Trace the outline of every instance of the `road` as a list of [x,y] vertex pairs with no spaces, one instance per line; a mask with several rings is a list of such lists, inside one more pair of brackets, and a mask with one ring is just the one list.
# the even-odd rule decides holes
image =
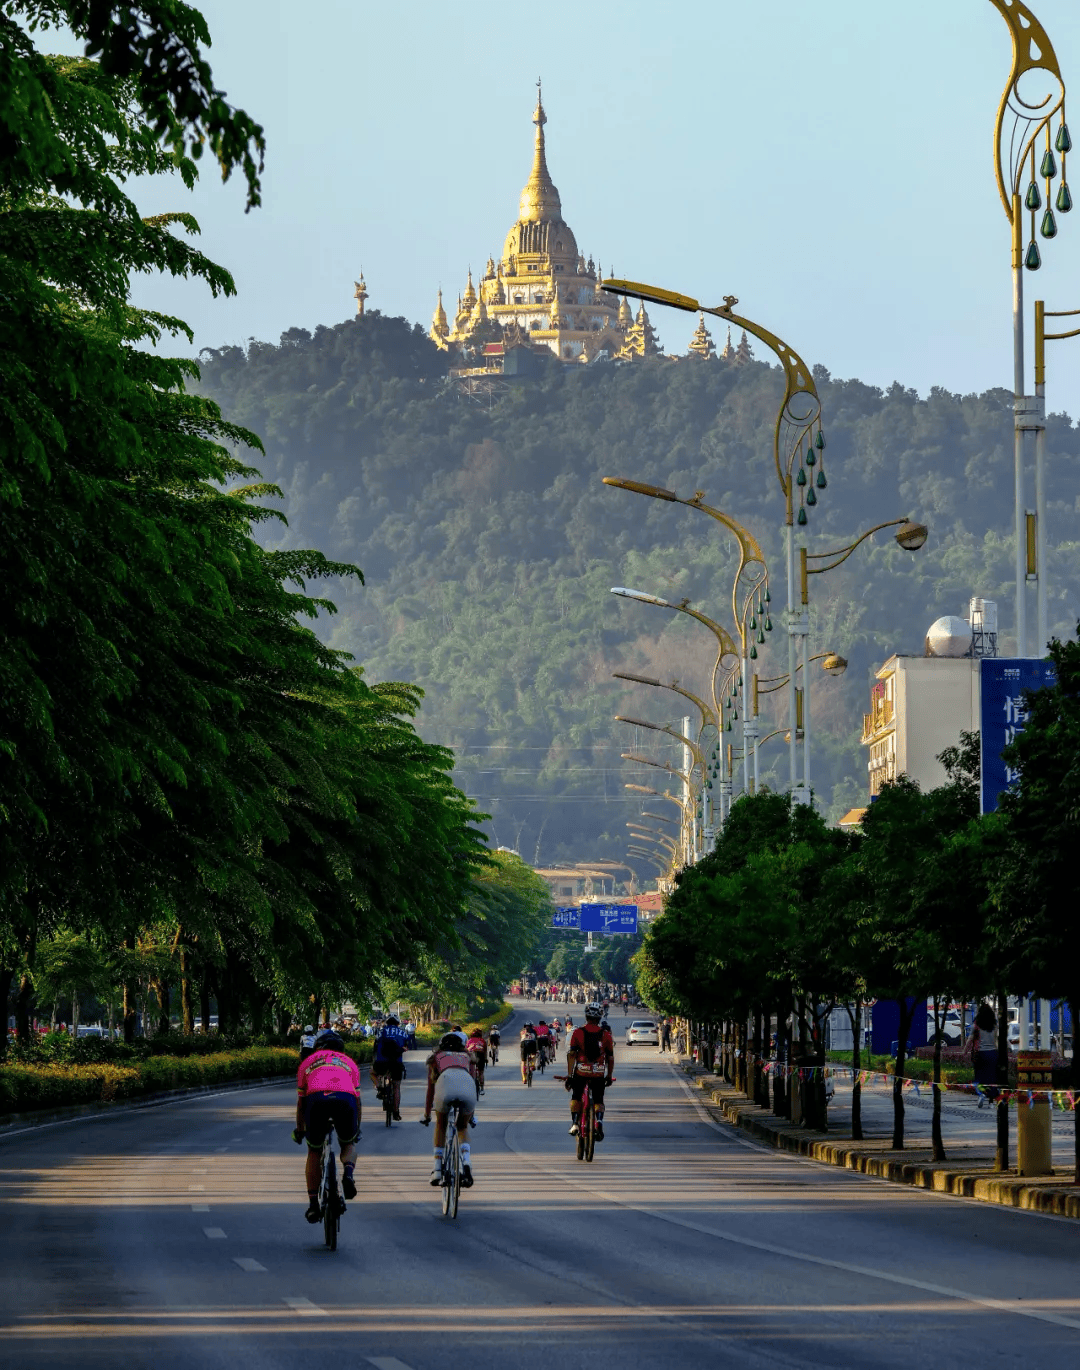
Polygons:
[[511,1054],[491,1072],[473,1138],[476,1187],[463,1193],[458,1221],[444,1219],[429,1183],[430,1133],[419,1126],[422,1072],[417,1058],[404,1089],[404,1122],[386,1131],[368,1096],[356,1200],[343,1219],[339,1250],[331,1255],[303,1219],[302,1155],[289,1139],[294,1096],[286,1085],[218,1094],[5,1137],[0,1147],[0,1362],[68,1368],[291,1370],[315,1356],[378,1370],[565,1370],[748,1367],[895,1368],[1080,1363],[1080,1225],[896,1187],[759,1148],[705,1116],[667,1060],[648,1048],[621,1052],[604,1141],[591,1167],[574,1159],[565,1092],[547,1075],[526,1091]]

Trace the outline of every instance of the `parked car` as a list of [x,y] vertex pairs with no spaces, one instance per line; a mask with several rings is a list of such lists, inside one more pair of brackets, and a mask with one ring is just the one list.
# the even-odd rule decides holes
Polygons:
[[633,1020],[627,1028],[625,1037],[626,1045],[642,1044],[659,1046],[659,1033],[657,1023],[652,1020]]

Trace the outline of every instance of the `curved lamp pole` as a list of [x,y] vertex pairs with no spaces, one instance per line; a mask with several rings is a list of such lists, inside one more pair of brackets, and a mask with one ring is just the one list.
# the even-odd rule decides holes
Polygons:
[[[660,762],[631,753],[622,753],[620,758],[664,770],[680,779],[686,800],[676,800],[683,812],[684,851],[687,863],[693,861],[692,848],[692,840],[694,825],[694,805],[691,799],[692,770],[687,772],[681,771],[667,763]],[[666,797],[674,799],[674,796],[665,795]],[[642,788],[634,786],[626,786],[630,788]]]
[[[602,281],[603,288],[615,294],[624,294],[689,312],[706,312],[752,334],[773,352],[781,364],[785,380],[785,390],[774,426],[774,464],[785,502],[788,657],[789,672],[793,681],[797,655],[796,640],[809,634],[808,614],[796,610],[794,525],[805,526],[808,521],[807,508],[817,505],[818,491],[827,488],[823,458],[825,443],[820,421],[821,407],[811,370],[794,350],[764,327],[747,318],[733,313],[738,297],[725,295],[723,305],[709,308],[690,296],[639,283],[615,279]],[[796,703],[793,683],[788,692],[789,716],[792,739],[789,756],[791,790],[797,801],[810,802],[809,788],[798,776],[795,715]],[[795,491],[799,495],[797,515],[795,509]]]
[[[720,716],[695,694],[680,686],[679,681],[664,682],[656,678],[642,676],[626,672],[615,672],[612,677],[657,688],[668,689],[693,702],[700,712],[702,721],[698,736],[699,744],[706,727],[714,727],[717,734],[715,756],[719,753],[721,727]],[[707,812],[705,816],[704,846],[709,850],[715,837],[711,813]],[[724,815],[722,802],[720,808],[720,821],[722,825]]]
[[[682,744],[686,751],[690,752],[696,766],[701,768],[702,786],[704,790],[706,777],[706,762],[704,752],[688,736],[667,726],[654,724],[640,719],[617,715],[615,720],[638,727],[667,734]],[[691,789],[694,766],[689,766],[686,796],[688,803],[694,803],[694,809],[690,837],[690,863],[696,861],[700,854],[699,834],[697,828],[697,807],[692,794]]]
[[[1066,156],[1072,145],[1064,112],[1065,86],[1054,49],[1043,27],[1023,0],[989,0],[1009,27],[1013,50],[1012,67],[998,107],[995,125],[995,172],[1000,198],[1012,231],[1014,420],[1015,575],[1017,656],[1028,656],[1026,589],[1029,580],[1037,583],[1037,656],[1046,650],[1045,500],[1044,469],[1045,392],[1037,374],[1035,396],[1025,395],[1023,270],[1038,270],[1042,258],[1036,238],[1036,213],[1044,208],[1039,231],[1046,240],[1057,236],[1057,223],[1050,203],[1052,182],[1058,172],[1054,149],[1061,156],[1061,181],[1054,204],[1061,214],[1073,208],[1066,177]],[[1035,512],[1025,509],[1028,434],[1035,434]],[[1024,212],[1030,215],[1029,242],[1024,251]],[[1060,113],[1060,121],[1052,140],[1052,120]],[[1045,143],[1036,173],[1039,141]],[[1045,191],[1045,208],[1040,186],[1042,180]]]
[[[809,576],[823,574],[841,565],[864,541],[886,528],[897,528],[894,539],[902,549],[913,552],[919,550],[927,541],[928,529],[924,524],[915,522],[906,516],[883,522],[869,529],[845,547],[827,552],[810,554],[804,546],[800,548],[800,595],[804,613],[808,613],[809,595]],[[810,749],[809,674],[808,670],[804,677],[802,718],[796,720],[796,726],[803,729],[804,784],[810,787]],[[803,638],[803,667],[809,665],[807,639]]]
[[625,825],[630,829],[635,841],[647,841],[655,843],[667,850],[674,856],[678,854],[678,845],[669,836],[643,826],[629,822]]

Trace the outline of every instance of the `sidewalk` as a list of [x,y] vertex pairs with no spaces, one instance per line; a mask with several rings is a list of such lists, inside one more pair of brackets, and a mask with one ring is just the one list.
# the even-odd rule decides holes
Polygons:
[[[1021,1178],[1013,1172],[998,1173],[993,1170],[994,1140],[993,1110],[955,1109],[948,1095],[943,1107],[962,1117],[943,1121],[947,1161],[934,1163],[929,1135],[930,1125],[929,1090],[925,1102],[905,1094],[907,1146],[901,1151],[891,1150],[891,1094],[882,1098],[865,1086],[862,1093],[863,1141],[851,1140],[850,1082],[836,1081],[837,1093],[829,1108],[829,1134],[798,1127],[764,1109],[715,1075],[684,1059],[680,1063],[690,1082],[705,1096],[703,1103],[710,1112],[771,1146],[825,1163],[898,1183],[1002,1205],[1080,1219],[1080,1187],[1073,1184],[1073,1166],[1056,1165],[1066,1139],[1055,1117],[1054,1135],[1055,1171],[1052,1176]],[[1015,1161],[1015,1120],[1010,1118],[1010,1157]],[[1066,1114],[1070,1161],[1072,1117]],[[984,1118],[988,1137],[981,1136]]]

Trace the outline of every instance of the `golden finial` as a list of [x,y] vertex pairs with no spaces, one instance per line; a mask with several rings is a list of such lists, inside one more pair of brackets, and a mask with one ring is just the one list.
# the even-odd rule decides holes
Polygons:
[[546,163],[544,127],[547,121],[540,93],[540,83],[538,79],[538,102],[532,119],[537,129],[532,170],[520,197],[519,222],[540,222],[546,220],[561,219],[561,201],[558,192],[551,179]]

